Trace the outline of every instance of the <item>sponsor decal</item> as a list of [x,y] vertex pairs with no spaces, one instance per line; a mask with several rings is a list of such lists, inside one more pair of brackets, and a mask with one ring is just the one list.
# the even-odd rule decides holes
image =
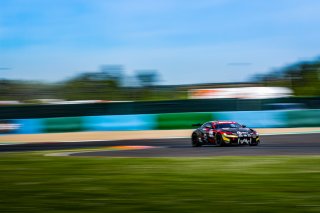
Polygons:
[[214,137],[214,131],[213,130],[209,130],[209,137]]
[[12,121],[8,120],[0,120],[0,134],[12,133],[13,132],[19,129],[22,126],[19,124],[13,123]]

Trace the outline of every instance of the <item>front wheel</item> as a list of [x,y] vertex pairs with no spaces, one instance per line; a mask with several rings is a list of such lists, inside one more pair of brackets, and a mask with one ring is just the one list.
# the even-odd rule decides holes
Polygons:
[[197,135],[198,134],[193,134],[192,137],[192,146],[195,147],[200,147],[202,145],[199,141],[199,139]]
[[258,141],[254,139],[251,139],[250,143],[248,144],[251,146],[258,146],[260,142],[258,139]]
[[216,145],[219,146],[224,146],[225,144],[223,139],[221,135],[219,134],[217,134],[216,139]]

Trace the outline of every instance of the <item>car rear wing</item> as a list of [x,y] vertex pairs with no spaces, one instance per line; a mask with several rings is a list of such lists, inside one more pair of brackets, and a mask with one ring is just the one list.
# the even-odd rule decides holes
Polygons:
[[199,127],[203,124],[199,123],[195,123],[197,124],[192,124],[192,127]]

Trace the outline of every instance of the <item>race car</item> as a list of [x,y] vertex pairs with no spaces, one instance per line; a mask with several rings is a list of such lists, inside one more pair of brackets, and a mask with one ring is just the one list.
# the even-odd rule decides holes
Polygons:
[[255,146],[259,145],[260,141],[259,133],[252,129],[233,121],[210,121],[203,124],[195,124],[191,125],[199,127],[195,130],[194,130],[191,137],[192,141],[192,146],[197,147],[204,145],[214,145],[218,146],[231,145],[239,145],[246,144],[251,146]]

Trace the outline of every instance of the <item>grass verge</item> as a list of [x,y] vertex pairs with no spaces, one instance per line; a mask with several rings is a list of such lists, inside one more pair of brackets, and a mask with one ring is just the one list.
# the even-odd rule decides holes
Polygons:
[[134,212],[274,212],[320,212],[320,157],[316,156],[302,157],[227,157],[205,158],[111,158],[97,157],[93,158],[65,157],[46,157],[33,153],[26,154],[9,153],[0,155],[0,212]]

